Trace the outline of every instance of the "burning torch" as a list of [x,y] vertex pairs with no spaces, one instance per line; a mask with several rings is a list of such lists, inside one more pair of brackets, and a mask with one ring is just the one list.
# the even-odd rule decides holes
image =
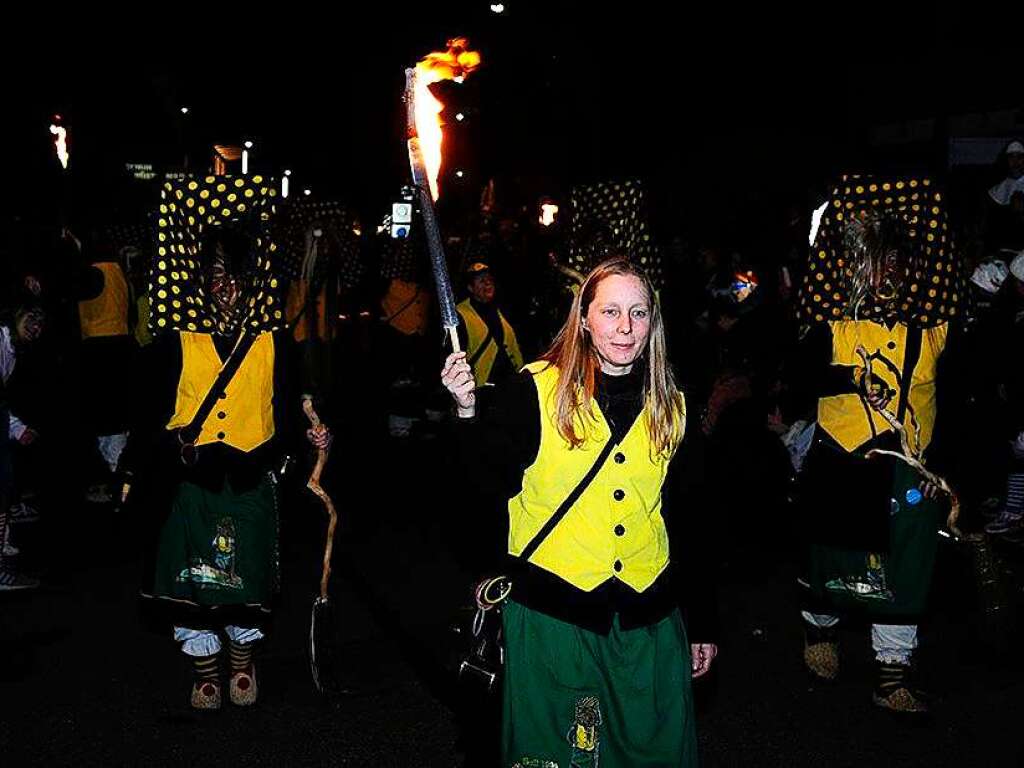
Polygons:
[[468,49],[468,42],[461,37],[448,41],[448,51],[429,54],[414,67],[406,70],[407,145],[413,182],[416,189],[438,294],[442,324],[448,334],[453,351],[461,351],[457,333],[458,319],[442,241],[434,209],[434,202],[439,196],[437,179],[441,162],[442,129],[439,114],[444,107],[431,93],[428,86],[432,83],[448,79],[459,82],[480,64],[480,55]]
[[55,115],[53,121],[49,127],[49,131],[53,138],[57,157],[63,169],[67,170],[69,163],[70,157],[67,128],[62,124],[62,119],[60,115]]

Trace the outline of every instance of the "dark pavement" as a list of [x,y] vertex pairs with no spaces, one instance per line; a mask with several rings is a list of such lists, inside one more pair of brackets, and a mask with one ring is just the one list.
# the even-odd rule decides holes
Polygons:
[[[453,495],[438,440],[336,442],[331,490],[343,519],[332,587],[340,613],[335,653],[342,692],[326,701],[313,691],[306,658],[309,609],[317,587],[323,511],[295,481],[303,470],[294,471],[282,505],[283,590],[271,635],[258,656],[261,697],[256,708],[195,715],[187,706],[189,671],[168,634],[158,631],[137,600],[140,509],[122,511],[86,504],[64,510],[44,509],[45,520],[15,530],[25,570],[42,574],[47,586],[37,592],[0,594],[0,766],[453,766],[467,764],[466,750],[493,741],[493,722],[459,717],[453,691],[439,661],[450,616],[468,593],[469,577],[448,554]],[[787,547],[779,541],[738,542],[728,548],[720,575],[724,641],[713,678],[697,683],[700,745],[704,766],[1024,766],[1022,671],[1004,646],[1021,648],[1020,632],[992,643],[973,589],[966,553],[950,542],[943,545],[931,616],[923,631],[923,677],[937,698],[932,718],[919,724],[895,721],[870,705],[870,655],[867,628],[850,626],[844,630],[844,672],[837,685],[810,685],[802,669],[793,568]]]

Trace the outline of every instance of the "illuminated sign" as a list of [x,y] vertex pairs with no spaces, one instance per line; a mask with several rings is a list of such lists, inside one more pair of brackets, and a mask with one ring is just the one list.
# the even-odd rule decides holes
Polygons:
[[157,175],[152,164],[148,163],[125,163],[125,169],[131,174],[134,179],[145,181],[155,179]]

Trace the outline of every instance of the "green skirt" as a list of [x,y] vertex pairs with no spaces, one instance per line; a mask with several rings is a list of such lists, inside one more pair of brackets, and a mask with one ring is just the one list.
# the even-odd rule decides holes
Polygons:
[[808,582],[817,610],[839,610],[859,612],[875,618],[900,618],[910,623],[925,610],[938,547],[938,531],[944,522],[944,506],[936,500],[921,499],[919,503],[911,505],[906,502],[906,491],[918,487],[922,477],[902,461],[895,461],[893,479],[888,551],[875,552],[812,544],[808,566]]
[[152,595],[203,607],[226,606],[267,606],[279,583],[278,525],[274,486],[267,477],[255,488],[243,493],[235,493],[227,483],[219,492],[212,492],[189,482],[183,482],[178,486],[169,516],[161,529],[157,553]]
[[508,768],[646,768],[697,765],[696,737],[691,688],[690,649],[678,611],[650,626],[623,631],[616,617],[609,635],[597,634],[532,610],[509,599],[502,610],[507,659],[504,686],[503,767]]

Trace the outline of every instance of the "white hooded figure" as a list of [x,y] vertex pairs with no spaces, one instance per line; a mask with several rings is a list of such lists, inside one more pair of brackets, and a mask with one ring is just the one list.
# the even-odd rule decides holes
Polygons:
[[989,190],[989,195],[993,202],[1001,206],[1008,206],[1015,192],[1024,192],[1024,143],[1015,140],[1008,145],[1004,152],[1007,164],[1008,176]]

